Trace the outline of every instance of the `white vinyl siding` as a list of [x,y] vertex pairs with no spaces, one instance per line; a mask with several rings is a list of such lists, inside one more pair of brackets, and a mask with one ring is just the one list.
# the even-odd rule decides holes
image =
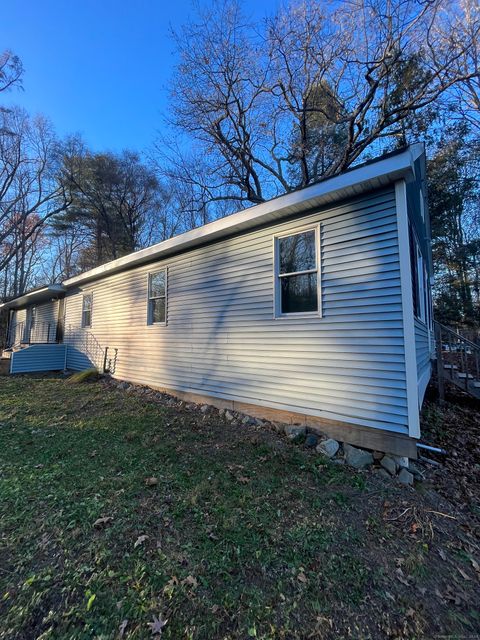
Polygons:
[[[167,266],[165,260],[118,273],[87,284],[95,297],[95,318],[91,331],[79,328],[82,287],[69,291],[66,298],[65,342],[72,346],[72,361],[78,369],[87,361],[100,367],[103,347],[118,348],[115,376],[134,382],[225,398],[399,432],[408,433],[402,310],[395,198],[393,187],[315,213],[236,236],[168,258],[168,326],[160,332],[145,324],[145,302],[148,297],[148,274]],[[319,225],[321,254],[321,314],[275,319],[273,244],[274,237],[315,225]]]
[[415,317],[415,343],[417,366],[417,372],[419,395],[419,402],[421,406],[427,385],[431,375],[431,344],[430,333],[426,324]]
[[55,299],[29,307],[23,311],[25,320],[25,341],[31,341],[34,343],[46,343],[55,341],[57,328],[59,301]]

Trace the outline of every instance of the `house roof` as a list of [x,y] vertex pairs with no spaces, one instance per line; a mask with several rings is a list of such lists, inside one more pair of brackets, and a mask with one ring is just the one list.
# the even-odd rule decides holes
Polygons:
[[[413,179],[415,175],[414,162],[424,154],[424,144],[418,143],[351,168],[340,174],[235,213],[141,250],[132,253],[65,280],[62,284],[67,289],[115,273],[170,256],[222,238],[246,231],[269,223],[273,223],[296,214],[386,186],[400,179]],[[17,303],[27,296],[22,297],[0,305],[0,309],[21,306],[26,302]]]
[[30,304],[38,304],[42,302],[45,302],[62,294],[66,291],[66,287],[62,284],[51,284],[31,290],[31,291],[0,305],[0,309],[14,309],[23,307]]

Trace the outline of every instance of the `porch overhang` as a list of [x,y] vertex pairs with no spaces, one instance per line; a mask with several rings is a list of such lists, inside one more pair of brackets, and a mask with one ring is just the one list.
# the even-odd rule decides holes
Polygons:
[[32,291],[9,301],[0,304],[0,311],[23,308],[29,305],[42,303],[53,299],[57,299],[65,294],[66,287],[60,284],[51,284]]

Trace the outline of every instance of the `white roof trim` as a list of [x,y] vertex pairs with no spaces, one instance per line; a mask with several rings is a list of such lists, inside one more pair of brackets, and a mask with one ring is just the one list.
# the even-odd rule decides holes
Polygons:
[[11,309],[23,307],[30,304],[42,302],[54,297],[56,297],[66,291],[66,287],[62,284],[51,284],[44,287],[37,289],[4,303],[0,304],[0,310],[7,309]]

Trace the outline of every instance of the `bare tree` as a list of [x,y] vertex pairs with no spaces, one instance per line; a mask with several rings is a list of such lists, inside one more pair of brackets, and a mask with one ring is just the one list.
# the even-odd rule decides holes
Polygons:
[[[0,270],[5,269],[11,262],[16,261],[16,256],[28,253],[29,246],[36,241],[40,230],[50,218],[64,209],[68,204],[68,195],[58,177],[59,163],[58,143],[50,124],[42,117],[32,118],[21,108],[0,109]],[[14,294],[23,293],[25,281],[20,272],[15,278]]]
[[462,28],[468,7],[457,0],[354,0],[337,3],[293,2],[282,8],[258,30],[246,20],[236,0],[225,0],[201,9],[197,17],[174,35],[180,58],[172,83],[172,123],[178,134],[186,136],[201,162],[186,170],[177,154],[170,154],[171,171],[179,179],[195,185],[205,196],[207,202],[230,200],[238,204],[256,203],[342,171],[360,159],[375,145],[381,149],[404,140],[407,119],[452,94],[454,89],[478,82],[478,67],[472,53],[478,44],[480,24],[478,13],[472,13],[468,29]]
[[468,76],[465,81],[456,85],[448,105],[450,114],[457,115],[460,120],[467,121],[479,134],[480,130],[480,33],[479,29],[480,21],[480,6],[476,0],[461,0],[461,11],[452,12],[438,27],[436,38],[442,43],[442,47],[455,46],[452,42],[453,37],[463,42],[468,43],[468,47],[464,47],[455,61],[452,71],[452,75],[461,74]]
[[22,63],[19,57],[9,50],[6,50],[0,53],[0,92],[8,91],[10,89],[15,86],[21,87],[21,79],[24,71]]

